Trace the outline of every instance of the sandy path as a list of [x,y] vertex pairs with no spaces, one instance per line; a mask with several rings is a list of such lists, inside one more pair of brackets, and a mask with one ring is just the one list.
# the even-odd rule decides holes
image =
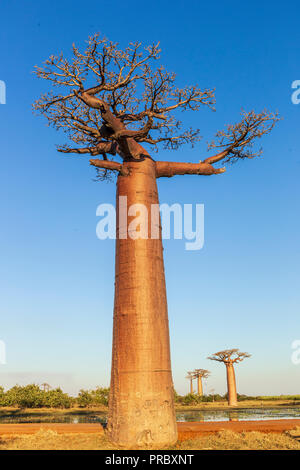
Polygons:
[[[300,419],[284,419],[280,420],[248,421],[200,422],[178,422],[179,439],[193,438],[200,435],[217,432],[223,430],[228,430],[236,432],[243,432],[256,431],[269,433],[274,432],[278,433],[298,427],[300,427]],[[42,429],[49,429],[59,433],[102,433],[103,431],[101,424],[88,423],[84,424],[45,423],[31,423],[29,424],[0,424],[0,435],[28,434],[32,434]]]

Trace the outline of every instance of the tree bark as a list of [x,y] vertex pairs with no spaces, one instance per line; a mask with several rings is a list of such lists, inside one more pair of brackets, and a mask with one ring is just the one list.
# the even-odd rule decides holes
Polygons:
[[190,393],[193,394],[193,381],[194,380],[190,379]]
[[177,430],[174,406],[174,396],[170,357],[169,332],[160,220],[158,223],[158,239],[133,239],[128,236],[128,225],[130,218],[123,228],[119,220],[119,196],[127,196],[127,208],[136,203],[143,204],[148,210],[148,223],[151,227],[151,204],[158,204],[155,164],[149,157],[140,162],[131,161],[123,163],[123,168],[128,170],[128,176],[119,174],[117,184],[117,227],[115,277],[115,295],[113,337],[111,382],[109,402],[108,433],[111,440],[120,446],[131,448],[142,446],[156,447],[173,444],[177,439]]
[[231,406],[237,406],[237,397],[236,384],[234,367],[232,363],[228,363],[227,365],[226,363],[227,380],[228,398],[228,405]]
[[198,395],[203,396],[203,390],[202,381],[202,377],[198,376]]
[[163,177],[171,177],[177,175],[183,175],[187,174],[198,175],[208,175],[224,173],[226,168],[214,168],[211,164],[206,162],[206,161],[198,163],[178,162],[172,162],[156,161],[156,174],[158,178]]

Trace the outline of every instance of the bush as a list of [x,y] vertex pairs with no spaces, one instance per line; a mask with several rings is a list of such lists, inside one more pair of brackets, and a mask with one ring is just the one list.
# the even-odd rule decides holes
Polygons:
[[77,404],[81,407],[87,407],[92,404],[92,396],[90,392],[86,390],[81,389],[79,392],[77,399]]
[[238,401],[254,400],[258,399],[256,398],[258,397],[253,397],[242,394],[237,394],[237,397]]
[[31,384],[24,386],[17,385],[13,387],[6,392],[1,387],[0,391],[0,406],[17,406],[21,408],[38,408],[42,407],[65,408],[70,408],[74,402],[73,398],[66,394],[59,388],[53,390],[45,391],[41,390],[39,386],[35,384]]
[[201,403],[210,402],[218,402],[223,401],[227,398],[218,394],[210,395],[206,395],[200,396],[197,394],[192,394],[190,393],[184,396],[179,395],[174,389],[174,399],[175,403],[185,405],[196,405]]
[[93,391],[91,392],[92,396],[92,400],[93,404],[98,405],[108,405],[109,391],[110,389],[108,388],[104,388],[98,387]]
[[6,392],[4,395],[5,406],[18,406],[21,408],[26,408],[43,407],[43,393],[40,389],[38,385],[32,384],[28,384],[30,385],[22,386],[16,385]]
[[109,388],[106,388],[98,387],[94,390],[80,390],[80,391],[76,400],[78,405],[81,407],[87,407],[92,406],[103,405],[108,406]]
[[71,407],[75,403],[75,399],[62,391],[60,388],[55,388],[57,389],[46,391],[48,392],[43,392],[44,395],[43,400],[43,406],[51,408],[65,408],[67,409]]
[[[58,408],[67,409],[76,405],[83,408],[102,405],[108,406],[109,388],[98,387],[93,390],[87,390],[81,389],[76,398],[74,398],[65,393],[59,388],[47,390],[42,390],[37,384],[30,384],[25,386],[16,385],[5,392],[4,388],[0,386],[0,407],[11,406],[16,406],[22,408],[39,408],[43,407],[50,408]],[[201,396],[190,393],[184,396],[179,395],[174,389],[174,400],[176,404],[187,405],[196,405],[207,402],[219,402],[227,400],[227,393],[223,396],[218,394]],[[288,395],[274,396],[259,396],[253,397],[242,394],[237,394],[238,401],[253,400],[288,400],[295,401],[300,400],[300,395],[286,396]]]

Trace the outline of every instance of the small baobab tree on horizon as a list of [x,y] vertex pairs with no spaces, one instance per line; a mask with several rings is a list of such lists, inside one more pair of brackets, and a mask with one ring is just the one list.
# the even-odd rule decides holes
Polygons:
[[193,385],[193,380],[195,379],[195,375],[194,372],[187,372],[187,374],[186,379],[190,380],[190,394],[194,394]]
[[249,353],[245,352],[240,352],[239,349],[229,349],[227,350],[220,351],[209,357],[208,359],[224,363],[226,367],[227,381],[228,402],[229,406],[237,406],[237,396],[236,381],[235,376],[234,365],[242,361],[246,358],[252,357]]
[[44,391],[47,392],[51,389],[51,386],[47,383],[42,383],[41,386]]
[[210,374],[210,371],[203,369],[195,369],[194,371],[194,375],[196,379],[197,377],[197,392],[199,396],[203,396],[203,384],[202,380],[208,378]]
[[[203,89],[196,85],[179,88],[175,83],[175,75],[166,71],[161,65],[156,65],[160,52],[158,43],[142,49],[141,43],[131,43],[121,51],[118,45],[96,34],[88,40],[85,48],[81,50],[74,45],[70,57],[52,55],[41,67],[36,67],[36,75],[54,85],[34,104],[34,109],[45,117],[55,129],[64,131],[72,143],[58,148],[61,153],[92,157],[89,162],[96,170],[100,180],[107,179],[114,172],[117,176],[117,200],[114,315],[111,379],[107,433],[112,441],[121,446],[157,446],[168,445],[176,441],[177,437],[170,355],[169,332],[161,228],[161,224],[156,209],[159,205],[157,179],[179,175],[207,176],[224,174],[225,167],[218,167],[219,162],[230,163],[260,155],[252,146],[255,141],[271,131],[278,119],[277,115],[264,110],[258,113],[254,111],[243,112],[239,122],[229,125],[219,132],[208,147],[217,153],[197,159],[198,163],[162,161],[153,158],[159,144],[173,151],[186,143],[194,145],[200,140],[200,129],[183,129],[178,111],[196,111],[203,106],[214,110],[215,94],[213,89]],[[154,237],[147,232],[131,238],[130,225],[137,213],[124,216],[123,203],[125,197],[128,207],[146,209],[148,229],[154,225],[157,229]]]

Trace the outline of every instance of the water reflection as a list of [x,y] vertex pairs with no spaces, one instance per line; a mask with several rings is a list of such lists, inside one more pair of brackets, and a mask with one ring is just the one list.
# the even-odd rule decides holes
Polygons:
[[[287,419],[300,418],[300,407],[291,407],[287,408],[244,409],[234,410],[202,410],[176,411],[176,419],[180,422],[196,422],[219,421],[265,420],[276,419]],[[83,412],[79,414],[73,413],[60,413],[47,415],[43,412],[25,413],[20,410],[16,410],[11,412],[0,411],[0,423],[69,423],[73,424],[82,423],[100,423],[105,425],[108,415],[104,412]]]
[[92,415],[90,414],[84,415],[86,414],[75,415],[77,414],[65,414],[61,413],[56,415],[49,415],[42,413],[23,413],[22,412],[12,415],[8,413],[4,415],[0,414],[0,424],[19,423],[64,423],[68,424],[89,423],[99,423],[103,424],[107,422],[106,413],[96,414]]
[[239,420],[239,416],[237,411],[233,411],[235,412],[229,412],[229,421],[232,422],[238,422]]
[[282,419],[289,419],[300,418],[300,407],[292,407],[284,409],[278,408],[252,409],[226,410],[214,410],[192,411],[176,412],[177,421],[185,422],[202,421],[232,421],[259,420]]

